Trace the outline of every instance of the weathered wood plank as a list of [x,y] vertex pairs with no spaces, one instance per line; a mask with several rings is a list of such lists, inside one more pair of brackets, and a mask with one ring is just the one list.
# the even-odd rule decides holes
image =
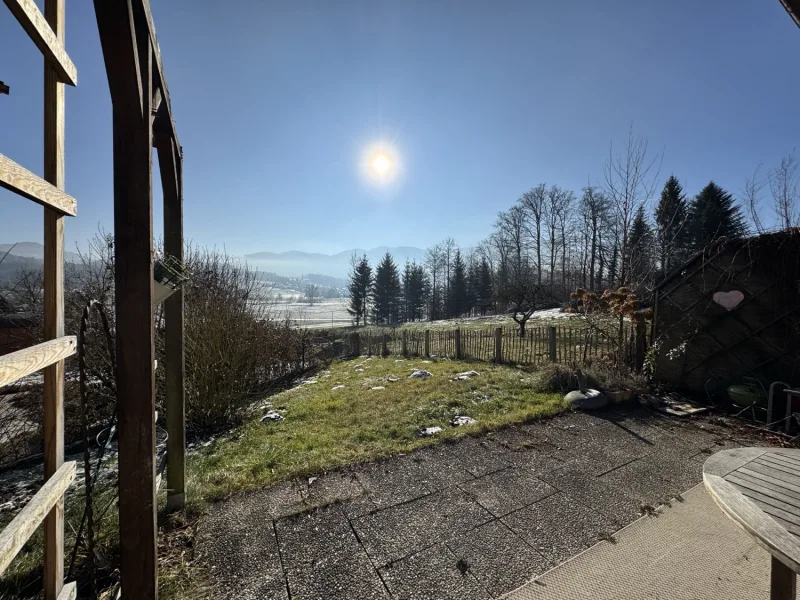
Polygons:
[[75,582],[72,582],[67,584],[63,587],[61,592],[56,600],[76,600],[77,596],[77,586]]
[[783,464],[788,467],[791,467],[800,472],[800,460],[791,455],[770,452],[763,455],[762,458],[771,462],[775,462]]
[[[43,298],[44,309],[43,330],[45,340],[56,340],[64,337],[64,215],[45,205],[44,214]],[[63,193],[65,180],[65,88],[51,62],[44,62],[44,180]],[[43,446],[45,479],[54,475],[64,462],[64,358],[44,368],[43,405]],[[56,600],[62,591],[64,558],[64,502],[62,497],[54,505],[44,522],[44,600]],[[65,0],[45,0],[44,10],[46,22],[62,45],[65,33]]]
[[768,448],[737,448],[719,452],[708,458],[704,463],[703,468],[703,472],[718,476],[723,477],[747,464],[760,456],[769,450]]
[[39,10],[33,0],[4,0],[9,9],[35,44],[44,55],[58,76],[60,81],[73,86],[77,86],[77,70],[64,49],[63,36],[57,36],[53,29]]
[[743,467],[737,471],[737,475],[741,476],[745,475],[754,479],[758,479],[764,481],[768,481],[773,485],[793,492],[800,493],[800,485],[797,485],[783,481],[778,481],[769,475],[752,470],[746,467]]
[[75,353],[76,347],[76,336],[64,336],[57,339],[46,342],[15,352],[0,356],[0,387],[7,385],[57,362]]
[[786,462],[769,458],[767,455],[763,455],[754,461],[757,464],[768,466],[792,476],[800,476],[800,470],[793,465],[787,464]]
[[746,487],[755,491],[759,491],[763,493],[767,490],[776,497],[800,507],[800,493],[779,486],[770,481],[753,478],[741,472],[736,472],[725,477],[726,480],[740,487]]
[[0,574],[2,574],[57,502],[62,499],[64,492],[73,480],[76,473],[76,463],[72,461],[62,465],[56,472],[29,501],[13,520],[0,533]]
[[[756,486],[750,486],[732,481],[730,477],[725,479],[731,483],[734,483],[741,492],[756,503],[761,502],[772,506],[792,516],[781,517],[789,522],[800,526],[800,507],[792,503],[779,498],[777,494],[766,488],[758,489],[752,489]],[[773,515],[779,513],[769,513]]]
[[74,198],[26,169],[0,153],[0,186],[31,200],[66,215],[75,216],[77,211],[77,204]]
[[769,477],[780,483],[787,483],[796,486],[800,486],[800,477],[797,477],[763,464],[753,461],[742,469],[749,473],[752,472],[760,473]]
[[723,511],[728,516],[750,535],[763,547],[775,557],[795,571],[800,571],[800,542],[793,536],[764,512],[761,508],[741,494],[735,486],[716,475],[704,473],[704,484],[714,500]]

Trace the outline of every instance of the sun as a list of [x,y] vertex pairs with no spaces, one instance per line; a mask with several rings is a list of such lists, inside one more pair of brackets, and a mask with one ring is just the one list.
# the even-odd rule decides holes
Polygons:
[[377,154],[372,161],[371,165],[377,174],[382,175],[386,173],[389,169],[391,165],[389,158],[383,154]]

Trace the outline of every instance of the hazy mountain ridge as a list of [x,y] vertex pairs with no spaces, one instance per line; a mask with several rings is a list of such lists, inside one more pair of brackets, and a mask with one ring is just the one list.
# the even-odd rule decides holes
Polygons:
[[329,255],[318,253],[309,253],[296,250],[278,253],[272,252],[258,252],[244,255],[244,259],[253,266],[259,269],[272,272],[282,276],[299,277],[304,274],[313,273],[338,278],[345,278],[349,270],[351,257],[354,253],[359,257],[366,254],[371,264],[375,265],[386,252],[390,253],[401,267],[407,260],[420,262],[424,259],[425,250],[415,247],[404,246],[396,247],[380,246],[367,250],[356,248]]

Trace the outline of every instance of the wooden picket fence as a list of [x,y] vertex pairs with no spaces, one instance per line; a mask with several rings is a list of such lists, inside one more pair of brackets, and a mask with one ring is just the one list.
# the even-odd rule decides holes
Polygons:
[[524,336],[520,337],[516,327],[504,327],[481,329],[426,330],[410,329],[364,329],[351,335],[348,347],[352,354],[374,356],[401,355],[487,361],[520,365],[535,365],[551,362],[567,364],[584,362],[612,356],[640,370],[643,361],[646,344],[645,328],[626,321],[623,325],[622,344],[619,348],[619,332],[616,327],[605,329],[589,326],[543,326],[527,328]]

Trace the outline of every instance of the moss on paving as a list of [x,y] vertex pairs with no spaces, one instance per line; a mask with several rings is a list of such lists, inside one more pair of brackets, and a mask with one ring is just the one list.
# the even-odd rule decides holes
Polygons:
[[[317,375],[317,383],[301,385],[266,399],[286,417],[283,421],[260,423],[260,414],[228,436],[215,442],[190,460],[188,497],[201,501],[214,501],[236,492],[258,488],[296,476],[305,476],[437,443],[442,440],[499,428],[508,424],[553,415],[565,409],[561,394],[543,393],[532,390],[529,371],[506,366],[464,361],[382,358],[363,358],[333,363],[328,371]],[[449,422],[456,415],[465,415],[477,420],[474,424],[453,428]],[[440,426],[443,432],[434,437],[420,438],[417,431],[427,426]],[[465,381],[451,381],[458,373],[475,369],[480,374]],[[414,379],[408,377],[417,367],[433,373],[430,378]]]

